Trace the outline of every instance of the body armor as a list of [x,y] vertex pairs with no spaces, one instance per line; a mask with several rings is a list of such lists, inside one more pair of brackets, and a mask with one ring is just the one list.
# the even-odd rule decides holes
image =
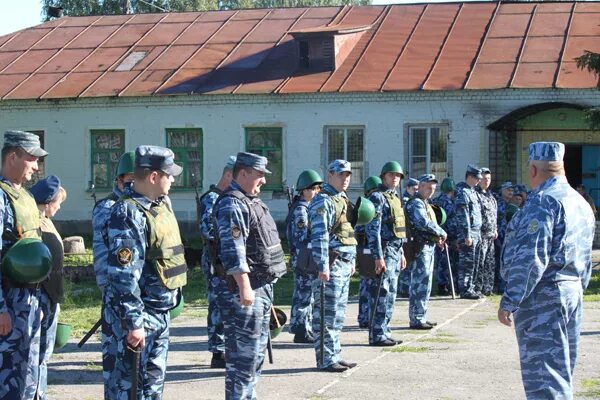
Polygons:
[[335,217],[335,223],[329,232],[335,234],[341,244],[349,246],[356,246],[358,243],[355,237],[353,228],[348,218],[349,213],[351,216],[353,209],[353,205],[348,199],[340,196],[336,196],[332,193],[327,192],[326,190],[322,190],[322,193],[329,195],[334,204],[336,214]]
[[41,239],[40,214],[33,196],[24,188],[17,189],[4,182],[0,181],[0,187],[8,196],[14,215],[14,232],[5,231],[3,234],[4,239],[15,241],[25,238],[36,238]]
[[393,193],[388,191],[383,191],[382,193],[384,197],[387,201],[389,205],[390,209],[390,218],[384,222],[390,225],[391,230],[394,234],[397,239],[402,239],[406,238],[406,223],[404,210],[401,203],[400,199]]

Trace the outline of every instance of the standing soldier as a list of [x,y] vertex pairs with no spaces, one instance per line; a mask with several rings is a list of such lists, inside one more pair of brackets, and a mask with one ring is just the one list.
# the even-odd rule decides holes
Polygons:
[[508,224],[508,209],[513,193],[513,184],[509,181],[505,181],[500,187],[500,196],[497,196],[497,221],[498,237],[495,242],[495,255],[496,259],[495,270],[495,276],[494,289],[496,293],[501,294],[503,293],[505,285],[501,277],[500,270],[500,258],[501,250],[503,245],[506,228]]
[[[107,284],[108,234],[108,223],[110,216],[111,208],[123,194],[126,187],[133,181],[133,177],[135,161],[135,152],[126,152],[120,158],[118,163],[113,191],[106,197],[98,201],[94,206],[92,213],[93,241],[93,260],[94,270],[98,287],[103,292]],[[104,371],[104,375],[110,374],[110,371]]]
[[583,293],[589,283],[592,269],[592,245],[594,233],[594,216],[588,203],[571,187],[566,179],[563,160],[565,144],[554,142],[537,142],[529,145],[529,158],[528,173],[530,184],[534,188],[523,210],[515,214],[508,226],[502,256],[501,274],[507,283],[498,311],[498,321],[508,326],[512,325],[511,314],[514,315],[515,329],[519,348],[522,378],[527,399],[573,399],[572,376],[577,357],[583,305],[582,301]]
[[[445,249],[438,247],[435,250],[435,268],[437,268],[437,278],[438,294],[443,296],[451,294],[449,267],[452,268],[453,277],[456,277],[456,261],[457,257],[455,248],[456,234],[453,225],[454,201],[456,193],[456,185],[453,179],[449,178],[445,178],[441,184],[441,194],[430,202],[439,207],[445,211],[447,217],[445,223],[441,226],[446,232],[448,236],[447,241],[448,245]],[[448,266],[448,259],[450,259],[452,264]],[[448,258],[444,251],[449,251]]]
[[481,168],[482,174],[482,178],[476,188],[480,201],[482,217],[480,255],[477,276],[475,284],[475,290],[478,294],[480,291],[483,295],[488,296],[492,294],[494,283],[495,262],[496,260],[494,243],[498,236],[497,225],[497,204],[492,192],[489,189],[491,182],[491,171],[487,168]]
[[225,386],[227,400],[256,399],[255,388],[258,381],[263,363],[268,339],[270,316],[272,312],[273,290],[272,283],[286,273],[286,266],[277,228],[268,208],[258,197],[262,185],[266,183],[265,174],[269,174],[266,157],[241,151],[237,156],[233,172],[233,181],[217,200],[214,206],[214,213],[218,229],[216,233],[218,256],[214,266],[219,279],[215,287],[218,305],[224,325],[226,372]]
[[210,189],[200,197],[200,233],[204,244],[201,261],[203,271],[206,279],[208,302],[207,328],[208,342],[208,350],[212,355],[210,366],[213,368],[225,368],[225,360],[224,356],[225,348],[223,332],[223,325],[217,304],[215,287],[218,283],[219,278],[214,275],[214,268],[211,264],[211,256],[214,260],[217,250],[215,246],[215,225],[213,215],[213,208],[217,199],[230,184],[233,178],[232,173],[236,160],[236,156],[229,156],[219,181],[216,185],[211,185]]
[[[398,288],[398,296],[402,298],[409,298],[410,278],[411,274],[408,268],[406,268],[400,272]],[[402,196],[402,201],[405,206],[411,198],[413,198],[417,190],[419,183],[417,179],[413,178],[409,178],[407,181],[405,190]]]
[[410,229],[411,238],[416,244],[414,253],[416,257],[410,268],[411,274],[411,280],[409,302],[409,320],[411,329],[427,330],[433,328],[437,323],[427,320],[427,313],[429,297],[431,292],[434,261],[434,249],[436,244],[443,245],[447,237],[446,232],[437,224],[435,214],[430,204],[429,200],[435,191],[438,182],[434,174],[425,174],[419,177],[419,184],[417,194],[406,204],[406,211]]
[[462,182],[457,185],[457,192],[455,204],[454,216],[456,224],[458,245],[459,245],[459,263],[458,267],[459,281],[459,290],[461,298],[468,299],[480,299],[480,294],[475,289],[476,275],[478,271],[479,254],[480,250],[482,217],[481,212],[481,208],[478,196],[474,188],[482,177],[480,169],[470,164],[468,165],[465,177],[466,182]]
[[401,165],[395,161],[390,161],[383,165],[380,175],[382,182],[378,190],[373,192],[369,197],[376,209],[376,217],[365,227],[367,238],[368,246],[375,265],[375,272],[379,278],[368,278],[367,283],[367,289],[369,300],[369,309],[373,314],[372,320],[373,326],[369,326],[369,345],[374,346],[392,346],[402,342],[392,339],[390,325],[396,298],[398,279],[401,270],[406,267],[402,246],[406,238],[406,230],[404,210],[400,199],[396,191],[399,186],[404,175]]
[[[360,328],[367,328],[369,325],[371,314],[369,307],[369,301],[367,287],[367,278],[361,275],[359,286],[359,309],[357,319]],[[382,182],[380,177],[376,176],[371,176],[363,183],[364,196],[369,197],[374,191],[378,189]],[[355,226],[355,235],[359,246],[363,249],[367,247],[367,243],[365,230],[366,226],[364,224],[359,226]]]
[[310,240],[310,225],[308,221],[308,209],[310,202],[319,191],[323,180],[315,170],[305,170],[299,175],[296,186],[298,194],[294,199],[287,220],[286,230],[290,246],[291,262],[294,273],[294,287],[291,313],[290,332],[294,334],[294,343],[314,343],[312,328],[312,307],[313,303],[312,284],[317,277],[317,269],[312,259],[311,250],[309,246]]
[[[2,273],[0,277],[0,352],[2,359],[0,366],[0,399],[34,399],[38,385],[41,314],[40,300],[41,294],[41,283],[19,283],[12,277]],[[2,169],[0,177],[0,226],[2,234],[1,249],[3,262],[8,250],[21,238],[41,238],[39,210],[33,197],[22,185],[29,180],[38,169],[38,159],[49,154],[41,148],[38,136],[32,133],[20,131],[7,131],[4,136],[4,144],[2,150]]]
[[341,351],[340,334],[343,327],[347,302],[350,277],[354,272],[357,241],[354,236],[354,231],[350,221],[352,214],[352,206],[345,192],[350,183],[351,169],[350,161],[342,160],[335,160],[328,165],[328,183],[323,186],[320,193],[313,199],[309,207],[309,214],[311,229],[311,241],[313,257],[319,269],[319,280],[315,280],[313,287],[315,298],[314,314],[322,316],[324,321],[318,317],[313,319],[313,331],[316,335],[315,346],[317,365],[319,369],[329,372],[342,372],[357,365],[356,363],[343,360],[340,355]]
[[[102,333],[110,340],[103,341],[103,371],[112,371],[104,378],[109,381],[105,386],[105,399],[119,399],[130,398],[132,387],[138,380],[137,395],[146,398],[161,398],[163,391],[169,340],[170,311],[181,301],[181,287],[186,284],[186,266],[178,224],[166,196],[175,177],[181,174],[182,168],[174,162],[174,153],[165,147],[143,145],[136,148],[135,156],[134,184],[125,189],[124,195],[112,206],[108,227],[108,248],[107,285],[104,290]],[[134,377],[138,370],[144,372]],[[133,355],[140,353],[139,358]]]

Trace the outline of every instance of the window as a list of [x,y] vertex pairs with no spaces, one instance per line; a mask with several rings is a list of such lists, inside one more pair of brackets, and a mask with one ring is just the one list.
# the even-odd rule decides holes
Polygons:
[[442,179],[448,175],[447,160],[447,127],[441,126],[414,126],[409,128],[409,172],[412,177],[417,177],[423,174],[428,173],[435,174],[437,178]]
[[203,146],[203,131],[199,128],[174,128],[166,130],[167,136],[167,146],[175,153],[175,162],[183,167],[183,173],[174,179],[173,188],[180,189],[191,189],[198,186],[202,187],[202,174],[203,168],[202,164]]
[[283,171],[282,150],[282,128],[256,128],[246,128],[246,151],[267,157],[268,161],[267,169],[273,173],[266,177],[267,183],[263,186],[267,190],[282,190]]
[[326,127],[326,133],[327,153],[326,166],[335,159],[343,159],[350,162],[352,170],[351,185],[362,185],[365,178],[364,147],[364,127]]
[[[31,188],[36,183],[41,180],[45,178],[45,157],[38,159],[38,170],[32,176],[31,180],[24,185],[28,188]],[[39,137],[42,149],[45,149],[44,136],[44,131],[29,130],[28,132],[33,133]]]
[[124,152],[124,138],[125,134],[124,130],[91,130],[91,149],[92,171],[92,181],[97,189],[111,189],[113,184],[119,159]]

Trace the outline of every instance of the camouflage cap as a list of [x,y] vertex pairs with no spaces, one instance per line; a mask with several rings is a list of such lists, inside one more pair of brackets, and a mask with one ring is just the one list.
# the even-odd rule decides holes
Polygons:
[[230,155],[227,160],[225,167],[225,169],[232,170],[233,170],[234,167],[236,162],[237,157],[232,155]]
[[475,164],[468,164],[466,172],[469,175],[471,175],[477,178],[477,179],[481,179],[482,177],[482,170],[474,165]]
[[482,167],[481,169],[480,167],[481,174],[491,174],[491,173],[490,169],[486,167]]
[[534,142],[529,145],[529,161],[562,161],[565,153],[565,147],[563,143],[557,142]]
[[351,166],[350,162],[349,162],[345,160],[338,159],[331,162],[328,167],[328,171],[337,173],[348,172],[352,173]]
[[410,178],[407,180],[406,187],[411,187],[418,186],[419,182],[420,181],[414,178]]
[[513,187],[513,185],[511,181],[507,181],[503,183],[502,183],[500,187],[500,190],[508,189]]
[[266,174],[271,174],[271,172],[266,168],[268,161],[266,157],[258,155],[253,153],[245,152],[238,152],[236,159],[236,165],[246,166],[265,173]]
[[12,131],[6,131],[4,135],[4,143],[3,148],[12,147],[20,147],[29,154],[36,157],[44,157],[49,153],[42,149],[39,137],[33,133],[22,131],[10,130]]
[[420,183],[426,183],[433,182],[438,183],[438,181],[435,176],[434,174],[424,174],[418,177],[419,184]]
[[172,176],[177,176],[181,174],[184,168],[174,163],[174,154],[172,150],[164,147],[149,145],[141,145],[136,148],[135,155],[135,163],[136,167],[153,170],[154,171],[161,171]]

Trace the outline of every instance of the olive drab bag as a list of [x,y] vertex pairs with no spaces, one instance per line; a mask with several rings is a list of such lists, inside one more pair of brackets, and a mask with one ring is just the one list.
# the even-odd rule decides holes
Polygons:
[[15,232],[5,230],[1,236],[5,239],[15,241],[25,238],[36,238],[41,239],[40,216],[39,210],[33,196],[24,188],[17,189],[13,187],[5,182],[0,181],[0,188],[7,194],[14,213],[14,222]]
[[145,260],[150,262],[154,265],[156,272],[164,286],[171,290],[179,288],[186,285],[187,281],[187,265],[185,259],[184,250],[177,221],[173,212],[169,206],[164,200],[160,205],[146,209],[134,200],[130,198],[125,198],[125,200],[134,205],[146,216],[148,232],[148,242],[145,256]]

